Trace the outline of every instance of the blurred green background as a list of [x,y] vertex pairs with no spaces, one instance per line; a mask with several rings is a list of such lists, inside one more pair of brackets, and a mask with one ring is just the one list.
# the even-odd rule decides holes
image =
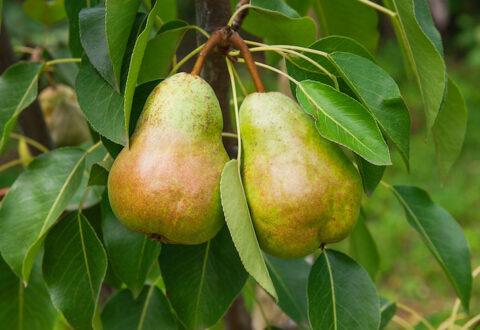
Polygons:
[[[469,113],[469,117],[465,142],[461,155],[443,184],[439,178],[433,142],[424,129],[424,118],[419,94],[415,83],[406,71],[399,49],[389,22],[382,15],[379,26],[382,35],[376,56],[380,65],[392,75],[399,85],[412,115],[411,170],[408,174],[399,154],[393,151],[393,165],[387,169],[384,180],[391,184],[415,185],[427,190],[435,201],[449,211],[464,229],[471,249],[473,269],[480,265],[480,130],[480,0],[432,0],[432,12],[443,37],[446,58],[449,73],[459,86],[465,98]],[[404,217],[403,210],[389,191],[380,186],[371,198],[365,198],[364,204],[368,225],[378,246],[381,258],[380,271],[375,280],[381,295],[409,306],[428,318],[441,319],[449,315],[455,299],[455,293],[440,267],[417,235],[410,227]],[[12,43],[17,52],[19,59],[25,56],[20,52],[23,46],[45,45],[48,50],[57,57],[68,57],[67,43],[68,28],[65,20],[50,27],[46,39],[44,26],[27,17],[22,10],[21,1],[5,0],[4,5],[4,17]],[[194,23],[193,1],[178,0],[179,17]],[[20,166],[0,173],[0,188],[9,186],[21,170]],[[480,277],[474,283],[472,306],[472,315],[480,313]],[[277,88],[278,78],[269,72],[261,71],[267,86],[272,90]],[[13,140],[9,149],[0,159],[0,165],[12,158],[17,146]],[[194,36],[192,32],[182,44],[180,53],[184,53],[186,48],[193,48]],[[75,65],[65,67],[67,82],[73,83]],[[239,67],[248,89],[253,90],[247,72]],[[341,243],[338,248],[347,249],[347,243]]]

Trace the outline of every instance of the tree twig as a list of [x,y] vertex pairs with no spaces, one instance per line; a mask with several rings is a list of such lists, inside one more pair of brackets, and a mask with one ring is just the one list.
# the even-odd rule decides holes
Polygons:
[[241,11],[240,8],[249,4],[251,0],[240,0],[236,6],[235,9],[233,19],[231,26],[234,31],[238,31],[242,25],[243,21],[248,14],[249,10],[248,11],[249,6],[244,8],[243,7]]
[[190,74],[196,75],[200,75],[203,66],[209,54],[217,47],[224,50],[224,52],[228,52],[229,44],[230,46],[229,38],[232,32],[231,27],[225,27],[218,30],[214,33],[211,36],[207,41],[199,54],[194,66]]
[[256,65],[250,52],[247,45],[236,31],[233,31],[229,39],[232,43],[240,52],[246,64],[252,78],[254,82],[257,92],[265,92],[265,88],[263,84]]

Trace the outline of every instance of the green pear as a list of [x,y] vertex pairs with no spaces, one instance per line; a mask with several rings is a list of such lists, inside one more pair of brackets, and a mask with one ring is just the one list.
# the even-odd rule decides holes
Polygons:
[[324,243],[333,243],[341,240],[347,236],[354,226],[359,214],[362,192],[361,180],[356,169],[338,146],[320,136],[316,129],[314,121],[292,99],[278,92],[252,94],[246,97],[240,109],[240,127],[243,144],[242,176],[246,194],[258,240],[263,250],[274,256],[284,258],[297,258],[310,254]]
[[224,224],[224,220],[220,201],[219,184],[221,173],[224,165],[229,159],[222,142],[223,121],[219,103],[213,90],[203,79],[198,76],[185,73],[179,73],[160,83],[152,92],[147,100],[131,140],[130,148],[125,147],[117,157],[110,171],[108,182],[109,199],[113,210],[120,222],[132,231],[143,233],[164,242],[180,244],[198,244],[209,240],[214,237]]

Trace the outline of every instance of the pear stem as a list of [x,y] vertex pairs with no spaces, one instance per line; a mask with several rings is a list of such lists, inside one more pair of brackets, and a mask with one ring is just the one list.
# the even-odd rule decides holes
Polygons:
[[264,93],[266,91],[262,81],[256,65],[250,52],[246,44],[237,32],[234,31],[231,35],[229,39],[232,43],[240,52],[246,64],[255,85],[256,91],[260,93]]
[[203,66],[208,56],[212,51],[215,47],[220,46],[223,48],[227,49],[229,44],[228,39],[231,32],[230,28],[222,28],[213,33],[209,39],[208,39],[203,48],[199,54],[197,59],[191,72],[192,75],[200,75]]
[[265,93],[265,89],[256,65],[250,52],[248,47],[239,34],[230,27],[226,26],[213,33],[212,35],[207,41],[199,54],[191,73],[193,75],[200,75],[203,66],[207,57],[217,46],[227,55],[231,44],[232,44],[238,49],[246,64],[254,83],[257,92]]

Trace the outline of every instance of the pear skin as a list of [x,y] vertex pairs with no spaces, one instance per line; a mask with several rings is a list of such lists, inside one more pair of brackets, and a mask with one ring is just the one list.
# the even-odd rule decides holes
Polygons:
[[213,238],[225,223],[220,202],[219,183],[222,170],[229,158],[224,148],[221,135],[223,126],[222,115],[218,101],[212,88],[201,77],[185,73],[179,73],[160,83],[152,92],[147,100],[131,140],[130,148],[124,148],[116,159],[109,174],[108,185],[109,198],[113,211],[121,223],[131,230],[145,234],[165,242],[180,244],[200,244]]
[[274,256],[282,258],[296,258],[308,255],[325,243],[333,243],[344,239],[353,228],[359,215],[362,193],[361,179],[356,169],[338,146],[320,136],[315,127],[314,121],[291,98],[277,92],[254,93],[246,97],[240,109],[240,126],[243,144],[242,176],[246,194],[258,240],[263,250]]

